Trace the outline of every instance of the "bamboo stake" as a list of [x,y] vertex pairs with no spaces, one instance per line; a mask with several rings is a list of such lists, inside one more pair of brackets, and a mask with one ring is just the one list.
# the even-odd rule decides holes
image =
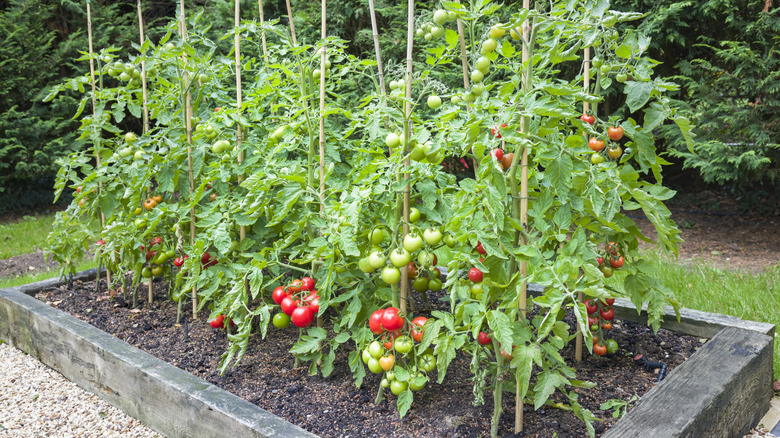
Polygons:
[[[147,90],[145,79],[145,61],[142,57],[141,64],[141,76],[142,88],[143,110],[143,133],[146,134],[149,128]],[[142,47],[145,39],[144,34],[144,26],[142,14],[141,0],[137,0],[137,6],[140,43]],[[148,283],[148,304],[153,303],[153,277],[150,277]],[[147,197],[151,197],[151,188],[147,187]]]
[[[240,0],[235,0],[235,38],[234,42],[235,48],[235,62],[237,95],[236,99],[237,109],[237,115],[240,119],[242,108],[242,92],[241,73],[240,50],[240,34],[239,30],[240,22]],[[240,167],[243,161],[243,152],[241,151],[243,130],[240,121],[237,125],[237,136],[236,147],[238,151],[237,161]],[[240,241],[244,240],[246,236],[246,228],[243,224],[239,226]],[[238,183],[243,182],[243,175],[238,174]]]
[[[523,146],[521,162],[521,182],[520,205],[520,219],[523,230],[527,229],[528,213],[528,148]],[[520,274],[522,278],[521,291],[519,301],[520,316],[524,320],[527,314],[527,261],[524,259],[520,261]],[[520,385],[519,380],[516,383],[515,421],[514,433],[518,434],[523,431],[523,413],[524,401],[520,393]],[[523,22],[522,29],[524,40],[529,44],[533,43],[529,41],[530,31],[527,17]],[[524,116],[521,120],[521,132],[526,133],[530,128],[530,120],[528,116]],[[526,68],[523,83],[526,92],[527,92],[532,78],[527,74],[532,70]],[[523,65],[529,61],[529,46],[523,45],[522,57]],[[530,10],[530,0],[523,0],[523,9]],[[523,244],[527,243],[525,235],[523,233]]]
[[[93,44],[91,12],[91,1],[87,0],[86,4],[87,10],[88,44],[90,59],[90,71],[92,95],[91,95],[93,114],[93,123],[96,119],[96,87]],[[93,140],[95,143],[95,155],[97,167],[101,166],[100,145],[100,135],[94,135]],[[101,229],[105,228],[105,218],[101,209],[98,206],[98,210],[100,217]],[[110,280],[110,272],[106,270],[107,285],[110,289],[111,278]],[[98,266],[96,281],[96,285],[99,285],[100,277],[100,270]],[[98,182],[98,196],[102,191],[102,183]],[[92,126],[98,126],[95,122]]]
[[[469,69],[467,57],[467,52],[465,40],[465,33],[463,23],[461,19],[457,18],[456,22],[459,36],[461,55],[462,69],[463,75],[464,91],[469,92],[470,87],[469,78]],[[476,158],[472,158],[471,160],[475,176],[476,176],[479,163]],[[466,104],[467,112],[470,112],[470,105],[467,101]],[[460,0],[456,0],[459,4]]]
[[[374,0],[369,0],[370,15],[372,27],[374,44],[377,62],[378,70],[378,74],[380,82],[380,89],[382,94],[385,96],[386,92],[383,69],[382,65],[378,31],[378,30],[374,5]],[[392,151],[389,153],[392,154]]]
[[[323,41],[323,46],[321,50],[320,82],[319,92],[320,90],[319,109],[319,186],[320,208],[320,213],[324,215],[325,209],[325,130],[324,126],[325,118],[325,87],[326,73],[327,51],[325,41],[327,36],[326,29],[326,0],[322,0],[321,5],[321,19],[322,23],[321,34],[321,38]],[[317,316],[317,327],[322,327],[322,316]],[[311,273],[316,274],[316,270],[314,268]]]
[[289,25],[291,32],[292,39],[293,43],[293,45],[297,45],[296,33],[295,31],[293,19],[293,13],[292,15],[290,0],[286,0],[286,5],[288,13]]
[[[267,62],[267,48],[266,35],[264,29],[261,33],[262,46],[263,50],[263,56],[265,61]],[[264,23],[264,17],[263,4],[262,0],[258,0],[259,12],[261,27]]]
[[[584,49],[584,91],[587,95],[590,85],[590,80],[589,76],[590,72],[590,47]],[[582,362],[583,346],[583,333],[578,330],[575,342],[575,362]],[[583,114],[587,114],[589,103],[586,101],[583,102]],[[578,302],[582,302],[584,299],[584,292],[578,292]]]
[[[414,28],[414,0],[408,0],[408,17],[407,48],[407,67],[405,85],[406,83],[406,95],[407,101],[405,105],[404,128],[405,133],[403,149],[406,156],[404,163],[406,167],[410,166],[410,158],[408,157],[409,145],[412,133],[411,130],[411,93],[413,66],[412,52],[413,48]],[[408,234],[409,230],[410,199],[409,172],[403,174],[406,184],[403,195],[403,217],[404,221],[402,238]],[[401,271],[402,273],[400,297],[400,309],[402,313],[406,313],[409,296],[409,280],[407,267],[403,267]]]
[[[191,123],[192,113],[192,109],[191,96],[189,91],[190,83],[189,75],[186,69],[187,63],[186,53],[182,55],[185,67],[183,73],[185,89],[187,90],[185,98],[185,124],[188,146],[188,172],[191,197],[194,192],[194,180],[192,150],[192,127]],[[184,0],[180,0],[180,30],[182,38],[185,42],[187,37],[185,15]],[[196,234],[195,219],[195,209],[193,205],[190,210],[190,243],[194,244]],[[192,288],[192,306],[193,320],[197,319],[198,313],[198,300],[196,287]]]

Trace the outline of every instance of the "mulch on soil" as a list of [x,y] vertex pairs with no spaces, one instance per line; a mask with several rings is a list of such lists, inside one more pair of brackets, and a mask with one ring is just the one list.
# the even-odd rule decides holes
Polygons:
[[[66,287],[41,293],[38,298],[91,324],[153,355],[239,396],[322,437],[479,437],[488,435],[493,408],[492,392],[485,392],[485,405],[473,406],[472,375],[469,369],[470,357],[461,354],[451,363],[444,382],[437,385],[435,371],[427,387],[416,393],[413,407],[404,418],[399,418],[393,394],[385,390],[385,401],[376,406],[374,402],[381,376],[368,373],[361,388],[356,388],[347,361],[352,344],[344,344],[337,353],[334,372],[327,378],[308,375],[308,363],[295,369],[293,356],[289,352],[299,332],[294,326],[279,331],[270,325],[266,340],[253,333],[247,353],[237,367],[229,367],[224,376],[218,373],[221,356],[228,346],[224,330],[212,329],[206,320],[208,311],[204,309],[199,319],[188,322],[186,335],[184,325],[176,325],[177,307],[167,300],[167,284],[154,283],[155,302],[148,306],[139,292],[139,307],[133,310],[120,294],[110,299],[104,283],[96,294],[94,282],[81,284],[77,282],[71,291]],[[598,383],[593,389],[576,389],[581,404],[602,420],[594,425],[599,436],[616,421],[611,411],[600,411],[600,404],[610,399],[630,400],[633,396],[642,397],[655,383],[658,376],[634,364],[633,357],[640,353],[649,359],[664,362],[670,372],[703,344],[699,338],[683,336],[662,329],[656,336],[648,327],[628,322],[616,322],[609,335],[621,345],[617,355],[603,358],[589,355],[578,365],[573,360],[573,345],[563,351],[565,359],[575,370],[579,379]],[[568,411],[544,405],[537,411],[527,404],[524,409],[524,437],[587,437],[584,424]],[[505,393],[499,436],[513,436],[515,394]],[[432,296],[433,307],[447,307]],[[563,401],[563,397],[556,393],[554,401]]]

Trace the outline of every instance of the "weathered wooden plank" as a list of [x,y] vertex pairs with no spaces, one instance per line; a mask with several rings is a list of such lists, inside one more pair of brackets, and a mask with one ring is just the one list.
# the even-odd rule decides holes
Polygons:
[[675,437],[730,438],[743,436],[754,426],[767,411],[772,394],[773,358],[772,352],[773,338],[755,331],[732,327],[726,327],[719,332],[684,363],[675,369],[665,380],[649,391],[631,411],[605,434],[603,438],[667,438]]
[[214,437],[225,436],[263,438],[267,437],[312,438],[316,436],[238,397],[140,350],[88,324],[22,293],[14,288],[0,289],[0,338],[31,355],[88,391],[94,393],[153,429],[169,437]]

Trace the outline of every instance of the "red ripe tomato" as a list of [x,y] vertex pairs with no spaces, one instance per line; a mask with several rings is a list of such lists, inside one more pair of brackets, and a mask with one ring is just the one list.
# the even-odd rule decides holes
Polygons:
[[422,328],[429,318],[424,317],[417,317],[412,320],[411,324],[412,328],[411,330],[412,338],[417,342],[421,342],[423,334],[423,330]]
[[585,300],[586,309],[588,314],[593,314],[597,312],[598,310],[598,306],[597,304],[594,300],[590,299],[586,301]]
[[180,268],[183,266],[184,262],[188,256],[184,255],[186,256],[175,258],[173,263],[176,267]]
[[202,255],[201,259],[201,263],[205,265],[206,264],[208,264],[211,258],[211,255],[207,252],[206,252]]
[[502,158],[503,158],[504,154],[503,150],[500,148],[495,148],[494,150],[493,148],[492,154],[495,160],[499,162],[501,162]]
[[407,266],[407,274],[409,279],[415,279],[417,276],[419,272],[417,268],[414,263],[415,262],[409,262]]
[[614,304],[615,300],[614,298],[607,298],[603,300],[608,306],[612,306]]
[[600,315],[602,319],[609,321],[613,320],[615,315],[614,314],[614,309],[610,307],[608,310],[600,310]]
[[272,300],[277,304],[281,304],[284,298],[288,297],[288,294],[285,292],[283,287],[279,285],[272,293]]
[[607,131],[608,135],[609,138],[614,141],[617,141],[623,138],[624,132],[623,128],[619,126],[615,127],[609,127]]
[[607,353],[607,349],[605,345],[600,345],[596,343],[596,344],[593,345],[593,353],[599,356],[603,356]]
[[225,315],[219,315],[218,317],[208,323],[214,328],[222,328],[224,327],[224,323]]
[[399,309],[392,307],[388,307],[384,312],[382,316],[382,325],[385,330],[389,331],[393,331],[401,329],[404,325],[404,319],[398,315]]
[[588,318],[588,325],[591,326],[597,325],[599,320],[598,318],[589,315]]
[[504,170],[508,170],[511,166],[513,161],[514,161],[514,153],[508,153],[510,154],[505,154],[501,160],[501,163]]
[[310,326],[314,319],[314,312],[308,307],[299,307],[294,309],[291,316],[291,320],[295,326],[302,328]]
[[146,254],[146,260],[147,262],[154,258],[157,252],[158,251],[147,251]]
[[608,321],[603,323],[602,324],[602,329],[605,330],[610,330],[612,327],[612,323]]
[[[483,332],[480,331],[477,338],[478,343],[482,345],[487,345],[493,342],[492,341],[492,340],[487,333]],[[503,354],[503,349],[502,352]]]
[[602,257],[597,257],[596,261],[597,261],[598,266],[599,266],[603,265],[604,261],[604,258]]
[[[500,139],[502,137],[500,133],[500,129],[497,124],[494,128],[491,128],[491,134],[495,137]],[[501,128],[505,128],[508,126],[505,123],[501,125]]]
[[313,278],[309,277],[305,277],[301,279],[301,290],[306,291],[310,291],[314,290],[315,285],[315,281]]
[[595,117],[591,115],[583,114],[580,118],[582,121],[591,125],[593,125],[595,122]]
[[153,237],[150,242],[150,246],[152,246],[162,244],[162,240],[163,241],[161,237]]
[[101,246],[105,245],[105,241],[103,239],[99,239],[96,243],[97,246]]
[[372,332],[376,334],[381,334],[384,332],[384,328],[382,326],[382,317],[386,309],[380,309],[375,311],[372,315],[369,320],[369,327]]
[[475,248],[478,253],[482,255],[485,255],[486,253],[480,241],[479,243],[479,240]]
[[469,279],[473,282],[477,283],[482,281],[484,276],[482,272],[478,268],[474,267],[473,267],[469,270],[468,275]]
[[292,316],[293,311],[300,306],[300,300],[293,300],[292,296],[287,296],[280,302],[281,310],[289,316]]
[[617,257],[619,258],[610,257],[609,261],[611,266],[616,269],[617,269],[621,268],[624,264],[624,256]]
[[619,245],[614,242],[609,242],[609,243],[605,245],[605,250],[610,254],[614,256],[618,255],[619,249]]
[[605,146],[605,142],[595,137],[594,137],[589,140],[588,145],[590,149],[596,152],[599,152],[603,150]]
[[309,307],[315,314],[319,312],[319,307],[320,309],[319,302],[319,296],[318,296],[314,298],[309,302]]
[[288,287],[287,290],[290,294],[295,294],[301,291],[301,289],[302,283],[300,279],[294,279]]

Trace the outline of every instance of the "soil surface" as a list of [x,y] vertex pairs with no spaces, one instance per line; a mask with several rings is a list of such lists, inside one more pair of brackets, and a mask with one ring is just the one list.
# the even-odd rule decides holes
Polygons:
[[[361,388],[356,388],[347,361],[351,344],[344,344],[336,356],[335,371],[327,378],[308,375],[308,365],[294,367],[294,356],[288,352],[297,338],[298,330],[291,326],[281,331],[270,325],[267,338],[263,340],[256,334],[252,336],[247,353],[237,367],[232,367],[221,377],[217,370],[227,343],[224,330],[210,328],[205,315],[184,325],[176,325],[176,307],[167,300],[167,284],[155,283],[155,302],[150,306],[140,298],[138,309],[131,309],[120,294],[110,298],[104,284],[96,294],[93,283],[77,284],[71,290],[66,287],[41,293],[38,298],[185,370],[233,393],[322,437],[479,437],[488,435],[493,407],[492,392],[485,390],[485,405],[473,407],[472,376],[469,367],[470,357],[459,355],[451,364],[443,384],[437,384],[435,371],[431,376],[433,382],[416,394],[412,408],[404,418],[399,418],[393,395],[386,391],[386,400],[377,406],[374,402],[381,376],[368,373]],[[630,400],[635,395],[638,399],[656,383],[657,374],[634,364],[633,357],[640,353],[650,360],[662,361],[670,372],[702,345],[702,339],[678,335],[662,329],[656,336],[647,327],[629,322],[617,322],[610,334],[621,345],[618,353],[611,357],[586,356],[582,363],[575,364],[572,347],[564,350],[564,358],[575,370],[579,379],[598,383],[593,389],[576,389],[581,404],[600,419],[594,426],[599,436],[615,421],[612,410],[601,410],[600,405],[610,399]],[[568,411],[545,405],[535,412],[531,405],[524,408],[525,437],[587,437],[584,424]],[[499,436],[513,436],[514,394],[505,393],[502,405],[504,410]],[[433,297],[434,308],[447,306]],[[559,393],[552,398],[559,402],[565,401]]]

